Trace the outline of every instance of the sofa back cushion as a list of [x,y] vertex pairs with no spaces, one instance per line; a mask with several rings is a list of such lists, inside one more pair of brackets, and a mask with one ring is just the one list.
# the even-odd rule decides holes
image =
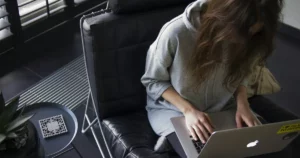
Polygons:
[[143,11],[150,10],[154,8],[170,7],[175,5],[184,4],[194,1],[195,0],[108,0],[110,8],[112,9],[113,13],[118,14],[130,13],[139,11]]
[[149,47],[157,37],[160,30],[165,23],[182,13],[187,5],[188,4],[176,6],[137,14],[118,15],[111,13],[107,13],[85,19],[83,23],[83,29],[86,51],[85,55],[91,88],[93,93],[95,103],[98,107],[98,110],[102,119],[108,117],[127,113],[142,109],[146,106],[146,91],[140,81],[140,79],[144,72],[147,52]]

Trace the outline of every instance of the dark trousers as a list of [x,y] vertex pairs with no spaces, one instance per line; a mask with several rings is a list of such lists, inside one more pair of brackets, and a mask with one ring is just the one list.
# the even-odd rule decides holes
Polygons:
[[[278,106],[268,99],[264,97],[260,96],[256,96],[249,99],[249,102],[253,111],[263,117],[266,122],[271,123],[299,119],[299,117],[292,113]],[[267,154],[265,155],[255,156],[255,158],[300,158],[300,136],[294,140],[289,146],[282,151],[277,153]],[[173,133],[169,135],[168,134],[167,138],[174,150],[181,158],[186,158],[186,155],[175,133]]]

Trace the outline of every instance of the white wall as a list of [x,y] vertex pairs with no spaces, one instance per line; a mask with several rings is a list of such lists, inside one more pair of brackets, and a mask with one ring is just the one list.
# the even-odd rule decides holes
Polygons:
[[300,0],[285,0],[285,6],[283,10],[283,21],[284,23],[289,25],[295,28],[300,29]]

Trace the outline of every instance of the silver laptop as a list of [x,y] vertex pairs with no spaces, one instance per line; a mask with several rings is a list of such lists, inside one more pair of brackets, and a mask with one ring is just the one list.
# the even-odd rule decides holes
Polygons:
[[187,130],[184,117],[176,117],[171,119],[172,123],[174,127],[179,140],[188,158],[222,158],[226,157],[235,158],[240,158],[253,156],[276,152],[280,151],[293,141],[300,133],[300,120],[295,120],[284,122],[261,125],[257,126],[238,129],[236,127],[235,115],[235,111],[231,110],[227,111],[209,114],[210,117],[216,129],[214,133],[210,137],[206,144],[202,146],[202,143],[194,141],[191,137],[188,130]]

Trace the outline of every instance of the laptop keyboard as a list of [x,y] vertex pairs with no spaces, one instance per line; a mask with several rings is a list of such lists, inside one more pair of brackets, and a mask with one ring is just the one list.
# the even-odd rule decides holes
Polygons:
[[196,142],[192,137],[191,135],[190,137],[198,153],[202,152],[201,151],[205,145],[206,144],[204,144],[198,139]]

